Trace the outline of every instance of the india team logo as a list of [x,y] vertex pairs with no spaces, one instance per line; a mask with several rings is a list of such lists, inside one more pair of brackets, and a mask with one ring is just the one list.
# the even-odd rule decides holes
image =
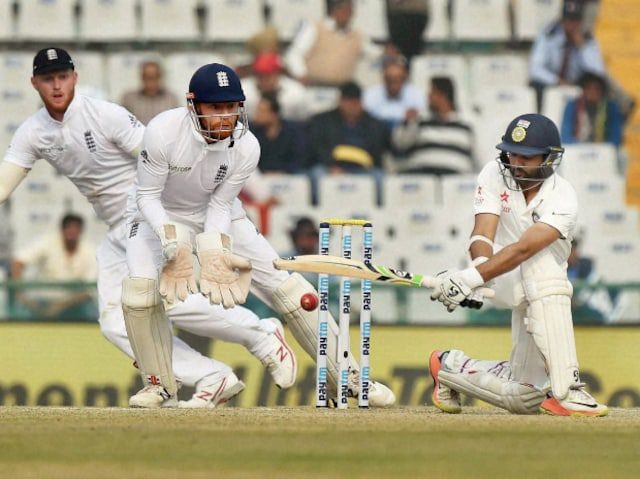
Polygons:
[[216,73],[218,84],[221,87],[228,87],[229,85],[229,80],[226,72],[224,71],[220,71]]
[[525,138],[527,133],[525,129],[521,126],[518,126],[512,130],[512,139],[516,142],[522,142]]

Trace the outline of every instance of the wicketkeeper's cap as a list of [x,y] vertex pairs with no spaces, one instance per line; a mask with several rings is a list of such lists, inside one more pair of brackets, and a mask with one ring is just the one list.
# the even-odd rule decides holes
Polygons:
[[33,62],[33,75],[40,75],[57,71],[70,69],[74,71],[75,67],[73,61],[67,51],[61,48],[51,47],[40,50],[35,56]]

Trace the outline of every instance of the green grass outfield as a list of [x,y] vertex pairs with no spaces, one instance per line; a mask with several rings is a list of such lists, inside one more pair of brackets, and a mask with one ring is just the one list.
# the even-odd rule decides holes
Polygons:
[[461,478],[640,478],[640,409],[613,409],[608,417],[592,419],[539,416],[514,416],[490,408],[469,408],[459,415],[445,415],[430,407],[377,410],[316,410],[312,408],[223,408],[216,410],[141,410],[110,408],[48,408],[2,407],[0,411],[0,478],[12,479],[175,478]]

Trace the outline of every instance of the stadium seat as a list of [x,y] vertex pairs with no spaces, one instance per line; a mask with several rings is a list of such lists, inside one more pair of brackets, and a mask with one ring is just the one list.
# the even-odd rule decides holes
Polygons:
[[40,98],[35,90],[26,91],[22,88],[17,88],[8,86],[0,88],[0,112],[2,112],[3,120],[20,123],[26,119],[26,117],[36,112],[40,107]]
[[87,94],[91,96],[89,92],[92,91],[97,95],[99,92],[106,100],[106,76],[105,59],[102,53],[86,51],[71,51],[70,54],[74,62],[75,67],[79,77],[77,88]]
[[580,87],[572,85],[565,85],[563,86],[559,86],[549,87],[544,90],[544,94],[542,100],[541,113],[548,117],[560,128],[566,104],[571,100],[580,95],[581,91]]
[[9,1],[0,2],[0,40],[4,41],[11,40],[14,36],[15,32],[14,31],[13,4]]
[[625,179],[621,176],[589,176],[581,175],[580,177],[572,178],[567,178],[574,187],[578,198],[578,203],[580,211],[604,205],[611,207],[620,207],[625,205]]
[[126,92],[139,89],[141,84],[141,76],[140,67],[143,62],[147,60],[154,60],[163,63],[158,53],[149,51],[141,52],[126,52],[109,54],[107,57],[107,82],[109,98],[116,103],[121,101],[122,95]]
[[263,174],[261,179],[266,185],[271,194],[280,200],[281,204],[288,205],[296,205],[296,207],[306,207],[311,206],[311,189],[309,180],[307,176],[303,175],[275,174]]
[[326,10],[324,0],[270,0],[271,12],[270,21],[278,31],[279,40],[290,41],[298,30],[302,22],[305,20],[311,21],[324,18]]
[[309,99],[308,110],[309,115],[311,115],[329,110],[334,108],[337,106],[339,98],[339,89],[334,87],[311,86],[307,88],[307,98]]
[[145,40],[156,40],[175,41],[196,40],[201,36],[198,27],[197,11],[196,10],[199,5],[199,0],[141,0],[141,37]]
[[33,89],[29,81],[32,75],[32,64],[35,53],[8,50],[10,51],[0,52],[0,87],[9,87],[13,89],[19,88],[37,95]]
[[54,40],[70,41],[75,39],[76,35],[76,21],[75,12],[76,0],[21,0],[19,4],[19,9],[17,25],[17,35],[19,39],[47,41]]
[[597,255],[594,256],[594,263],[595,270],[601,276],[602,280],[610,284],[634,282],[640,281],[640,270],[637,265],[640,265],[640,241],[637,235],[608,238],[603,238],[599,245]]
[[382,188],[383,204],[388,210],[408,208],[415,208],[428,207],[436,204],[436,200],[439,192],[439,182],[435,176],[427,175],[385,175]]
[[423,35],[423,39],[428,42],[448,40],[450,36],[450,23],[448,9],[449,0],[430,0],[429,5],[429,21]]
[[79,36],[82,40],[89,41],[132,41],[138,37],[137,27],[136,0],[82,0],[81,5],[82,6],[79,24]]
[[536,111],[536,102],[535,93],[533,89],[527,86],[514,84],[501,86],[487,87],[477,91],[473,99],[474,105],[480,113],[483,118],[500,116],[505,122],[505,128],[512,119],[523,113],[530,113]]
[[204,4],[207,8],[207,23],[205,31],[205,36],[207,40],[214,41],[241,42],[246,40],[263,29],[265,25],[262,0],[204,0]]
[[618,176],[617,169],[616,149],[613,145],[602,143],[584,143],[582,144],[576,144],[566,145],[563,159],[560,168],[560,174],[571,181],[575,178],[586,177],[614,177]]
[[409,238],[442,237],[449,235],[449,223],[446,218],[448,213],[441,208],[432,206],[414,206],[395,209],[393,213],[394,227],[395,236],[398,238]]
[[445,55],[432,54],[428,55],[420,55],[413,58],[412,63],[410,79],[415,86],[427,93],[430,87],[429,81],[433,76],[443,76],[451,78],[455,88],[456,100],[458,110],[465,113],[469,108],[469,89],[468,84],[469,74],[467,60],[461,55]]
[[319,204],[322,210],[329,212],[333,217],[337,216],[342,217],[345,213],[345,208],[352,208],[361,209],[364,211],[375,209],[376,201],[376,187],[374,178],[370,176],[352,175],[333,175],[319,178]]
[[385,2],[378,0],[354,0],[354,16],[352,21],[354,29],[360,30],[376,41],[386,41],[389,35],[387,26]]
[[473,208],[473,201],[477,185],[477,179],[476,175],[446,175],[441,178],[441,199],[440,203],[451,216],[456,215],[463,211],[470,210]]
[[518,86],[525,87],[528,82],[528,74],[527,59],[522,56],[511,54],[504,54],[500,55],[478,55],[471,57],[469,62],[470,68],[470,85],[473,96],[482,95],[486,88]]
[[512,0],[514,13],[514,39],[521,41],[533,41],[543,29],[543,28],[556,19],[560,18],[562,5],[562,0]]
[[471,41],[506,41],[510,39],[509,0],[455,0],[452,4],[452,36],[454,40]]
[[16,114],[16,118],[0,118],[0,151],[5,153],[15,132],[21,123],[25,116],[18,118]]
[[10,222],[13,233],[13,245],[24,245],[30,243],[36,238],[42,237],[58,229],[60,220],[66,210],[62,206],[56,205],[49,205],[48,207],[36,206],[23,206],[16,208],[17,200],[12,197],[10,211]]
[[372,284],[372,302],[371,307],[372,321],[376,324],[398,324],[401,320],[398,316],[398,301],[397,288],[389,285],[379,284]]
[[581,224],[584,224],[589,245],[593,245],[595,249],[599,243],[603,238],[630,235],[628,236],[640,234],[639,210],[634,207],[620,206],[612,206],[604,204],[599,206],[584,207],[579,209],[579,216]]
[[221,63],[226,64],[228,61],[214,50],[209,51],[185,52],[171,54],[167,56],[163,66],[163,70],[165,75],[165,85],[167,89],[175,94],[181,102],[185,100],[188,90],[189,82],[194,72],[203,65],[210,63]]

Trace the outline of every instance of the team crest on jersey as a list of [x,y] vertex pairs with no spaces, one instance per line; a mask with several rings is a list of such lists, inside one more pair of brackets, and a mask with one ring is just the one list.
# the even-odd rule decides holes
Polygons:
[[214,179],[214,184],[218,184],[224,181],[225,178],[228,172],[228,165],[224,164],[221,164],[219,168]]
[[92,133],[89,129],[84,133],[85,143],[89,152],[96,153],[97,149],[96,143]]
[[217,78],[218,86],[223,87],[228,87],[229,85],[229,81],[227,73],[224,71],[220,71],[216,73]]

